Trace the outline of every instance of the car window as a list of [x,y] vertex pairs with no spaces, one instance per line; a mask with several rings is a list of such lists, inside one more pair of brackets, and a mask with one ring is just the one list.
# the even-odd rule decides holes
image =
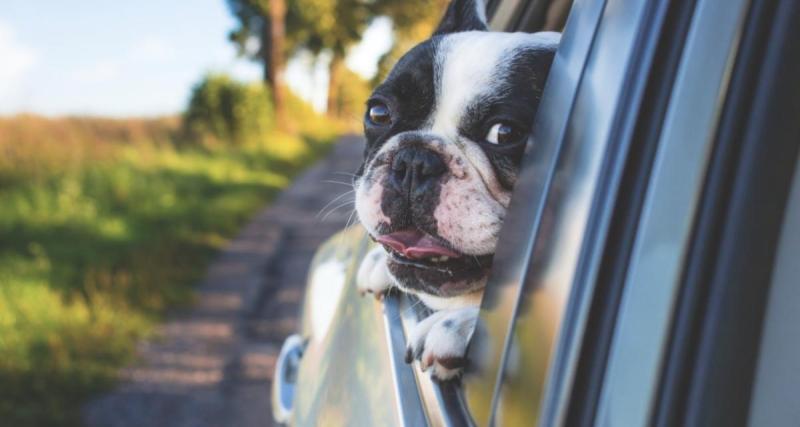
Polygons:
[[[496,420],[506,425],[531,425],[540,403],[551,352],[571,282],[556,265],[548,268],[548,257],[563,251],[567,258],[556,261],[573,262],[580,245],[581,221],[585,224],[586,204],[591,199],[592,189],[583,186],[593,182],[599,162],[597,153],[569,151],[576,146],[565,147],[563,143],[566,120],[572,115],[579,82],[604,2],[585,1],[577,3],[569,21],[549,77],[529,147],[501,236],[492,273],[483,301],[481,318],[470,348],[469,360],[474,361],[475,370],[463,379],[465,400],[473,420],[478,425],[490,425],[494,414],[500,414]],[[514,335],[525,339],[507,342],[508,332],[519,312],[519,320]],[[527,283],[528,293],[523,298],[524,278],[532,271],[543,274]],[[507,375],[503,377],[501,389],[495,389],[504,367]],[[559,244],[551,246],[540,244],[544,241]],[[495,392],[500,392],[500,401],[495,400]],[[570,214],[562,215],[564,209],[570,209]]]

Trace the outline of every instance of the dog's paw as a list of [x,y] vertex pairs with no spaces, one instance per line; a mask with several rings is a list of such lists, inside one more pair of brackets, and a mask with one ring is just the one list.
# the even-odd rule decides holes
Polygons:
[[389,276],[386,263],[386,254],[383,248],[379,246],[369,251],[359,267],[356,280],[358,290],[362,296],[368,293],[372,294],[378,299],[382,299],[392,286],[392,282]]
[[465,365],[465,353],[476,323],[479,309],[475,307],[438,311],[423,320],[413,328],[408,338],[405,359],[408,364],[416,359],[420,361],[420,365],[423,371],[431,370],[431,374],[434,379],[445,381],[458,377]]

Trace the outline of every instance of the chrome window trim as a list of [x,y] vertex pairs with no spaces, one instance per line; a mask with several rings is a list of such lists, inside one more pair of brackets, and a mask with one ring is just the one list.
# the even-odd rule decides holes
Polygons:
[[392,377],[396,390],[396,399],[395,403],[400,419],[401,425],[410,427],[427,426],[428,420],[418,390],[414,371],[411,365],[406,364],[402,358],[405,353],[405,337],[401,311],[401,297],[396,294],[386,295],[382,305],[384,326],[386,333],[387,344],[389,348],[390,363],[394,368]]
[[648,426],[658,391],[659,375],[691,229],[724,96],[748,4],[748,0],[698,0],[673,90],[672,98],[664,124],[645,202],[639,224],[639,232],[630,264],[617,320],[595,424],[601,426]]
[[[423,372],[418,363],[413,363],[411,369],[416,380],[417,392],[429,424],[433,426],[460,426],[468,423],[468,415],[461,400],[459,386],[455,383],[438,383],[432,380],[429,372]],[[419,299],[410,297],[406,294],[397,294],[398,304],[398,314],[407,337],[411,330],[431,311],[424,307]]]

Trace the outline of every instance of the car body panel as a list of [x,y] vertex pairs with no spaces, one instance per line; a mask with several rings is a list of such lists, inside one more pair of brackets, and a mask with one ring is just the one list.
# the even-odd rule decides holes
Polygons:
[[392,374],[397,363],[393,361],[384,324],[384,309],[369,299],[359,298],[354,281],[359,262],[367,250],[369,242],[363,229],[358,225],[336,235],[321,246],[312,263],[302,312],[301,335],[308,341],[298,370],[292,425],[318,425],[321,420],[325,420],[325,425],[368,425],[399,426],[403,425],[398,408],[395,381]]

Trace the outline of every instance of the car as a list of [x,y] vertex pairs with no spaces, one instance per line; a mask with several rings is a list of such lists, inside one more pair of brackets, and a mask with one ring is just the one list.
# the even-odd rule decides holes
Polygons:
[[[800,420],[800,262],[800,161],[800,2],[760,0],[576,0],[571,8],[544,93],[482,303],[479,322],[468,351],[469,366],[460,381],[436,383],[416,365],[403,362],[406,332],[428,312],[418,301],[406,295],[390,294],[382,301],[359,297],[354,281],[358,265],[372,244],[361,227],[346,229],[320,248],[310,269],[299,332],[286,340],[278,360],[272,398],[276,421],[292,425],[424,426],[428,425],[579,426],[796,426]],[[560,24],[556,11],[568,9],[568,1],[489,1],[488,12],[493,30],[534,31]]]

